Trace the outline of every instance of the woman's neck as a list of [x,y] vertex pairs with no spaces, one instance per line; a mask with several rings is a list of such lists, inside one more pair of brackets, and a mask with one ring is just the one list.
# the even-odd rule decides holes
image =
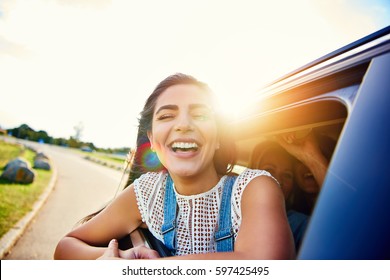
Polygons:
[[206,192],[213,188],[219,182],[220,178],[215,169],[213,168],[206,171],[193,176],[179,176],[174,174],[170,174],[174,183],[176,191],[180,194],[186,196],[195,195]]

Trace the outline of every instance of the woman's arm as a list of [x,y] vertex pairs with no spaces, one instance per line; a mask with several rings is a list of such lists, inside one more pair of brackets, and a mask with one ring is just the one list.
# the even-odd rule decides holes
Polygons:
[[265,176],[255,177],[248,185],[243,192],[241,204],[242,221],[238,235],[235,243],[234,252],[224,253],[212,253],[172,257],[172,259],[291,259],[295,258],[295,252],[293,239],[286,215],[284,197],[280,188],[272,178]]
[[[242,221],[238,235],[235,244],[234,252],[197,254],[171,257],[168,259],[255,259],[291,259],[295,258],[295,252],[292,234],[287,219],[284,203],[284,198],[281,189],[272,178],[265,176],[261,176],[255,178],[249,182],[242,195],[241,207]],[[156,257],[150,249],[144,248],[135,248],[138,252],[128,252],[126,258]],[[123,257],[114,242],[115,246],[111,246],[107,249],[95,253],[94,257],[98,257],[105,252],[106,257]]]
[[236,242],[235,251],[242,253],[254,259],[291,259],[295,258],[295,250],[292,233],[287,219],[284,195],[274,179],[266,176],[261,176],[253,179],[246,188],[243,193],[241,206],[242,208],[242,221]]
[[141,216],[137,206],[136,198],[133,186],[132,185],[127,188],[103,210],[89,221],[79,226],[70,232],[63,238],[61,239],[56,248],[54,255],[54,259],[97,259],[103,255],[107,248],[107,244],[113,239],[118,239],[131,232],[141,225]]

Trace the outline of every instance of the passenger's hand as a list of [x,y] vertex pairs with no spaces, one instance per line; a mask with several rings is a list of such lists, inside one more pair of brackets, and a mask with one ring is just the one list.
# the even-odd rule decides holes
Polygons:
[[297,159],[303,163],[307,165],[311,165],[311,163],[318,161],[318,158],[322,158],[323,156],[317,141],[313,133],[312,132],[302,137],[293,132],[294,133],[288,133],[280,135],[275,138],[276,142],[280,144],[283,148]]
[[329,162],[322,153],[317,140],[312,132],[302,137],[297,137],[296,133],[289,133],[277,136],[274,140],[282,146],[286,151],[292,155],[307,167],[313,174],[317,184],[321,187],[325,178]]

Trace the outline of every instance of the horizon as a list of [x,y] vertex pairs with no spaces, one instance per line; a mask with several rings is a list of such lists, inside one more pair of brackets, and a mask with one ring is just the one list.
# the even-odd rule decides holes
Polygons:
[[[77,140],[78,139],[73,136],[66,137],[54,137],[52,136],[43,129],[35,129],[26,123],[23,123],[15,127],[4,128],[0,126],[0,130],[4,130],[7,131],[7,136],[18,138],[19,139],[28,140],[30,139],[27,139],[19,138],[11,134],[10,134],[9,130],[15,129],[19,128],[23,126],[26,126],[31,129],[35,132],[43,131],[47,133],[48,137],[50,137],[54,139],[58,139],[63,138],[61,139],[69,140],[71,137]],[[128,149],[134,148],[129,146],[117,147],[113,147],[103,148],[96,145],[92,142],[84,141],[80,140],[81,143],[86,144],[93,144],[94,147],[98,149],[111,149],[113,150],[126,149],[130,148]],[[44,143],[47,144],[53,144],[51,143]],[[37,141],[37,142],[41,143],[42,142]],[[33,142],[35,141],[31,140],[29,141],[33,141]]]

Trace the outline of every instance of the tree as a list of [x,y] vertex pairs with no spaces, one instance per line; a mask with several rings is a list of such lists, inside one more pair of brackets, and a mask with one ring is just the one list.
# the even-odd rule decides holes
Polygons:
[[78,122],[80,123],[75,126],[74,125],[75,134],[73,138],[78,141],[80,141],[82,135],[83,129],[84,131],[84,126],[82,122]]

